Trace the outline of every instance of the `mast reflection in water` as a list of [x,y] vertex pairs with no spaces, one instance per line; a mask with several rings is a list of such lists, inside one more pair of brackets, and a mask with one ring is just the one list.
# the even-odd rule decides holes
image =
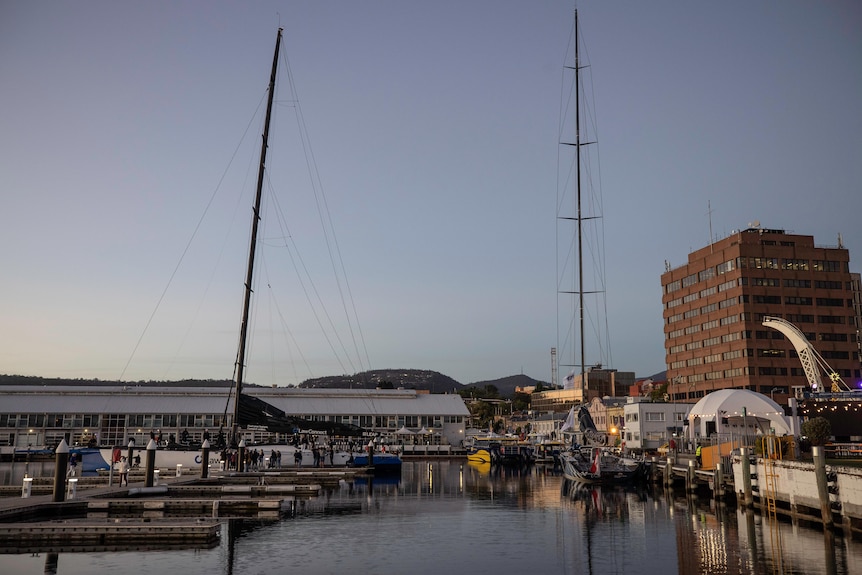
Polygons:
[[80,551],[71,553],[61,549],[41,549],[36,553],[0,555],[0,573],[79,575],[132,570],[137,574],[198,573],[247,575],[278,572],[325,573],[370,572],[424,574],[471,573],[686,574],[690,573],[848,575],[852,565],[862,564],[862,543],[840,536],[826,537],[821,528],[773,522],[750,513],[715,506],[712,502],[652,488],[611,488],[573,484],[541,466],[526,470],[482,468],[455,461],[405,462],[400,479],[387,478],[344,483],[309,500],[285,500],[277,519],[225,519],[219,545],[213,549]]

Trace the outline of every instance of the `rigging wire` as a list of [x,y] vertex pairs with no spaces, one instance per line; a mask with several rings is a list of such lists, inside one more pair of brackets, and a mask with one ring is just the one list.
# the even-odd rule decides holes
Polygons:
[[157,313],[167,293],[200,229],[221,188],[223,183],[247,136],[255,116],[258,114],[265,98],[261,98],[257,109],[250,119],[215,187],[203,211],[178,260],[149,317],[120,374],[119,381],[122,381]]
[[[568,72],[574,68],[566,63],[572,59],[572,46],[577,36],[572,25],[561,77],[560,120],[558,133],[557,182],[556,217],[557,223],[556,274],[557,294],[557,341],[559,366],[571,367],[563,361],[571,353],[572,366],[576,366],[577,318],[575,313],[579,308],[575,299],[565,305],[569,298],[579,293],[595,295],[586,301],[581,312],[595,335],[592,346],[598,357],[590,361],[582,357],[583,365],[612,365],[607,299],[605,236],[604,226],[597,223],[587,227],[587,231],[580,239],[574,233],[564,245],[560,240],[564,230],[563,221],[576,221],[578,217],[570,216],[567,207],[577,197],[571,191],[577,171],[577,154],[582,153],[582,174],[586,176],[581,188],[581,200],[586,208],[580,217],[581,221],[603,219],[604,209],[601,188],[601,177],[597,122],[594,109],[595,91],[593,81],[589,79],[591,97],[587,97],[585,81],[575,86],[575,75]],[[582,96],[580,100],[584,111],[579,142],[566,144],[567,121],[572,115],[573,94],[576,89]],[[577,258],[578,242],[585,248],[592,274],[592,285],[577,277]],[[588,51],[585,46],[580,58],[588,64],[575,63],[582,72],[590,67]],[[563,152],[563,145],[573,145],[575,152],[569,159]],[[566,311],[571,311],[565,324],[562,319]],[[566,251],[559,249],[566,244]],[[590,151],[595,146],[595,155]]]
[[[307,161],[307,165],[310,172],[312,185],[315,193],[315,199],[318,204],[318,213],[329,253],[334,275],[341,298],[343,309],[354,348],[361,369],[364,369],[359,344],[361,344],[365,359],[365,363],[369,369],[371,364],[345,267],[332,220],[307,128],[289,60],[286,51],[282,55],[291,91],[295,99],[295,111],[300,128],[300,135]],[[346,307],[349,300],[350,310]],[[356,326],[354,331],[354,322]]]

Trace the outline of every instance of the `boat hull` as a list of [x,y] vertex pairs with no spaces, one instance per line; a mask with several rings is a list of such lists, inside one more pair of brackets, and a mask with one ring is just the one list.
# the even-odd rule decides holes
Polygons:
[[643,463],[617,456],[599,449],[579,451],[570,451],[559,455],[564,477],[573,481],[598,484],[617,484],[632,483],[644,477]]
[[[301,457],[298,463],[295,457],[297,448],[280,444],[253,446],[246,449],[263,451],[266,461],[260,469],[271,468],[270,461],[273,451],[279,451],[281,455],[280,468],[304,467],[313,467],[315,463],[313,450],[307,449],[299,449]],[[187,469],[201,467],[203,454],[202,450],[190,449],[156,449],[155,454],[155,467],[173,469],[180,465]],[[336,451],[331,459],[328,453],[321,461],[321,466],[336,466],[341,467],[349,465],[351,454],[345,451]],[[101,457],[106,461],[117,461],[119,457],[128,455],[128,448],[101,448]],[[223,469],[224,462],[220,451],[211,449],[207,462],[209,467],[215,469]],[[133,454],[141,456],[141,466],[145,465],[147,450],[135,448]],[[105,463],[105,470],[109,466]]]
[[479,448],[468,451],[467,456],[467,461],[472,463],[481,464],[491,464],[497,458],[493,452],[489,449],[483,448]]
[[354,455],[353,459],[350,465],[354,467],[372,467],[375,473],[400,473],[402,465],[402,459],[393,453],[376,453],[372,455],[370,462],[367,453],[359,453]]

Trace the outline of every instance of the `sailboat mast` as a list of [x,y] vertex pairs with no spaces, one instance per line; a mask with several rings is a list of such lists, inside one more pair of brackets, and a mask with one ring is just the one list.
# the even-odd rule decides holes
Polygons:
[[238,443],[238,435],[240,403],[243,382],[252,289],[253,274],[260,214],[260,210],[271,116],[275,87],[278,59],[283,28],[278,28],[277,36],[268,91],[268,98],[264,129],[262,137],[261,146],[259,169],[253,213],[252,226],[245,286],[239,345],[236,363],[235,399],[235,405],[232,428],[232,442]]
[[580,119],[580,93],[579,72],[580,68],[579,55],[578,22],[578,13],[576,8],[575,13],[575,29],[574,33],[575,49],[575,93],[576,167],[577,215],[578,249],[578,303],[580,338],[580,364],[581,384],[582,392],[587,389],[586,375],[585,371],[584,310],[583,265],[583,248],[582,229],[583,223],[581,201],[581,142]]

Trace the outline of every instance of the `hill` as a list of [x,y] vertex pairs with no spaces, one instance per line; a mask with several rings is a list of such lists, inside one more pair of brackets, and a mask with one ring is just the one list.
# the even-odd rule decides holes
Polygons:
[[[351,375],[329,376],[311,379],[302,382],[299,387],[306,388],[374,389],[379,388],[426,390],[431,393],[456,393],[464,389],[475,388],[483,389],[490,385],[496,387],[501,397],[513,399],[515,388],[534,386],[540,383],[545,386],[550,385],[522,374],[464,385],[450,377],[435,371],[412,369],[382,369],[367,371]],[[49,385],[82,386],[132,385],[145,386],[230,387],[234,383],[228,380],[139,381],[133,382],[108,381],[95,379],[45,378],[36,376],[0,375],[0,385]],[[244,386],[259,387],[254,383],[246,382]]]
[[496,387],[501,397],[510,399],[515,397],[515,387],[528,387],[535,386],[541,383],[546,389],[550,387],[549,383],[536,380],[523,374],[519,374],[498,379],[478,382],[467,385],[465,388],[472,388],[483,389],[490,385]]
[[351,375],[330,376],[306,380],[298,386],[302,388],[339,388],[362,389],[388,388],[395,389],[399,388],[423,390],[427,390],[432,393],[447,393],[456,392],[464,386],[450,377],[434,371],[410,369],[383,369],[366,371]]

